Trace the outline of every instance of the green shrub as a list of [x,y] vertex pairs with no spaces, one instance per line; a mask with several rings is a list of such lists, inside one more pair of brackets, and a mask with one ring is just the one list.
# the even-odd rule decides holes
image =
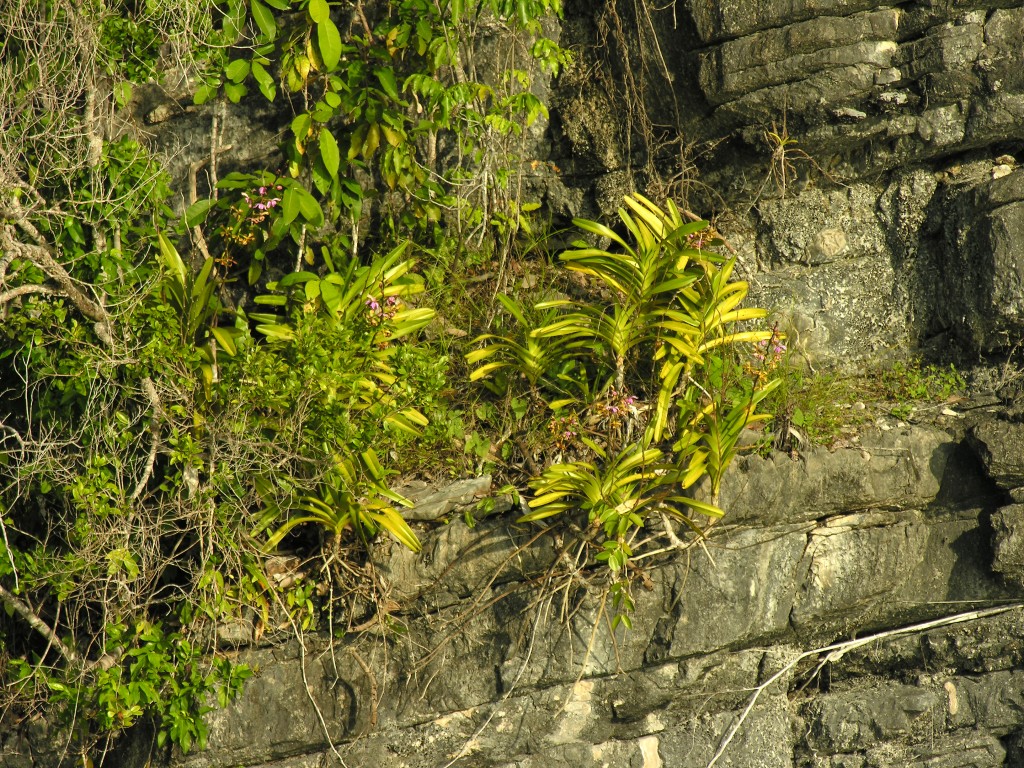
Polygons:
[[[516,336],[486,334],[477,340],[484,345],[469,354],[473,380],[485,380],[510,370],[519,375],[502,378],[510,389],[525,383],[530,397],[543,399],[553,413],[551,459],[529,483],[534,495],[521,522],[535,521],[578,510],[585,512],[588,527],[596,531],[594,559],[608,564],[615,587],[615,604],[624,611],[631,605],[628,594],[629,564],[637,534],[654,514],[677,519],[701,535],[701,517],[718,518],[724,513],[716,506],[721,478],[738,449],[743,429],[768,417],[756,408],[776,385],[757,346],[777,342],[772,331],[745,329],[745,325],[766,315],[763,310],[739,307],[747,292],[746,282],[731,280],[734,262],[711,251],[706,221],[686,222],[671,201],[664,211],[640,195],[632,195],[618,214],[631,240],[596,222],[576,220],[578,227],[617,246],[612,250],[581,244],[560,256],[564,266],[590,280],[592,300],[552,299],[535,305],[544,321],[531,329],[521,308],[507,298],[503,303],[520,328]],[[710,500],[697,499],[691,491],[703,478],[709,480]],[[629,621],[623,611],[615,621]]]

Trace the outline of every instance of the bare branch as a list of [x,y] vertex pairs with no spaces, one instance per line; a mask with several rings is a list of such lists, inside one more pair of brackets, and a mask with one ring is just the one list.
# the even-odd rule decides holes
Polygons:
[[77,653],[63,642],[56,634],[53,629],[37,616],[33,610],[23,601],[5,588],[0,583],[0,600],[26,621],[30,627],[47,639],[60,653],[69,664],[76,665],[80,662]]
[[142,381],[143,388],[149,398],[153,411],[151,422],[151,439],[150,450],[142,476],[130,496],[130,500],[134,501],[139,498],[145,489],[153,473],[160,440],[160,421],[164,413],[161,401],[154,383],[151,378],[147,376]]
[[[8,225],[0,227],[0,249],[19,254],[22,258],[31,261],[57,283],[61,290],[72,302],[81,313],[96,323],[95,330],[101,341],[110,346],[112,342],[110,316],[104,308],[81,291],[66,270],[55,259],[49,246],[45,244],[27,244],[16,239],[13,226]],[[20,227],[39,242],[42,238],[25,216],[18,221]]]

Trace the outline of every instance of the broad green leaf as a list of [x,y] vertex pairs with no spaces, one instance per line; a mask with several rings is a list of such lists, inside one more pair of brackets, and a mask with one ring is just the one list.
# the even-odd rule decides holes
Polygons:
[[435,316],[435,310],[428,308],[416,308],[396,313],[391,322],[393,327],[390,338],[397,338],[419,330],[428,325]]
[[422,431],[418,425],[408,418],[408,414],[403,412],[391,414],[384,419],[385,423],[405,433],[414,437],[421,437]]
[[715,505],[689,498],[683,500],[685,504],[700,513],[710,517],[719,518],[724,517],[724,511]]
[[292,340],[295,336],[294,330],[290,327],[286,325],[276,324],[260,324],[255,327],[257,331],[271,339],[282,340]]
[[250,61],[243,59],[237,59],[230,62],[225,69],[225,74],[232,83],[241,83],[248,75],[250,71]]
[[478,368],[471,372],[470,377],[470,381],[478,381],[488,376],[495,371],[508,366],[508,362],[497,361],[499,362],[492,362]]
[[274,101],[276,94],[276,84],[274,79],[266,69],[264,65],[256,61],[252,61],[251,67],[253,76],[259,87],[261,92],[268,101]]
[[[212,283],[208,285],[209,276],[211,275],[214,264],[213,258],[208,257],[204,262],[200,270],[193,283],[191,295],[194,300],[200,299],[206,296],[212,295]],[[200,309],[205,309],[205,307],[200,307]]]
[[[266,294],[262,294],[257,296],[252,300],[257,304],[276,306],[285,306],[287,302],[287,297],[280,295]],[[250,317],[254,316],[250,313]]]
[[202,105],[217,95],[219,88],[219,82],[217,83],[205,83],[197,89],[193,97],[193,103],[196,105]]
[[225,94],[232,103],[239,103],[246,94],[247,90],[245,84],[228,82],[224,84],[224,90]]
[[397,85],[394,70],[388,67],[375,69],[374,73],[381,85],[385,93],[392,99],[397,102],[401,102],[401,97]]
[[222,29],[224,36],[229,44],[234,44],[238,39],[245,25],[245,4],[240,0],[232,0],[227,4],[228,8],[225,14],[222,24]]
[[158,241],[162,258],[166,266],[171,270],[172,274],[181,286],[186,285],[186,278],[187,274],[185,266],[176,249],[167,237],[162,232],[158,234]]
[[366,160],[370,160],[378,149],[380,140],[380,130],[378,124],[374,123],[367,128],[366,136],[361,149],[361,153]]
[[330,9],[326,0],[309,0],[308,10],[310,17],[314,23],[318,24],[328,19],[330,14]]
[[382,123],[381,128],[385,138],[389,145],[396,148],[403,145],[405,141],[405,136],[397,130],[389,126]]
[[267,324],[276,324],[282,321],[281,317],[273,313],[255,312],[249,312],[247,315],[248,319],[258,323]]
[[620,245],[630,254],[635,256],[634,252],[620,236],[608,227],[597,222],[583,219],[574,219],[573,222],[579,228],[597,235],[601,237],[605,237]]
[[346,158],[350,161],[354,160],[362,151],[363,145],[368,129],[368,124],[362,123],[353,131],[350,140],[350,147]]
[[291,129],[296,139],[300,146],[304,145],[311,132],[312,120],[310,113],[304,112],[296,116],[291,123]]
[[308,271],[301,271],[297,272],[292,272],[286,275],[276,284],[282,288],[311,281],[315,281],[320,278],[316,273]]
[[131,100],[133,89],[132,82],[125,80],[117,83],[114,87],[113,92],[116,104],[120,107],[126,106]]
[[304,189],[300,188],[296,188],[299,193],[298,203],[299,209],[303,216],[312,226],[317,227],[322,226],[324,219],[323,212],[320,205],[312,195]]
[[332,71],[337,68],[342,52],[341,36],[334,22],[330,18],[326,18],[316,24],[317,45],[320,56],[327,71]]
[[567,504],[550,504],[532,511],[517,518],[516,522],[521,523],[532,522],[551,517],[572,508],[573,505]]
[[216,205],[216,200],[210,199],[206,199],[198,201],[187,208],[185,212],[186,227],[194,227],[204,222],[210,209]]
[[386,530],[397,540],[413,552],[420,552],[422,545],[406,521],[401,517],[397,511],[390,507],[384,507],[379,512],[367,512],[380,526]]
[[237,354],[237,347],[235,340],[241,332],[233,328],[215,327],[210,330],[222,350],[232,357]]
[[319,147],[324,165],[329,175],[333,178],[337,178],[338,172],[340,165],[340,153],[338,145],[331,131],[326,126],[321,128],[319,136]]
[[266,5],[260,0],[250,0],[250,9],[253,17],[263,36],[268,40],[275,40],[277,33],[277,27],[276,22],[272,13]]
[[300,211],[300,200],[302,191],[297,186],[288,186],[284,191],[282,198],[282,219],[287,224],[291,224],[297,217]]

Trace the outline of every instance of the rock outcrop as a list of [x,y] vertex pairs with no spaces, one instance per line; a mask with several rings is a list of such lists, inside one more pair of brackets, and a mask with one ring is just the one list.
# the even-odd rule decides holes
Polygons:
[[[848,448],[740,459],[728,476],[721,500],[731,513],[701,545],[644,561],[632,631],[610,630],[611,605],[592,572],[579,569],[572,547],[499,514],[470,526],[457,510],[425,532],[423,554],[385,545],[376,554],[395,612],[359,633],[334,640],[313,634],[239,652],[259,672],[236,703],[211,715],[209,750],[172,758],[174,768],[230,765],[305,768],[327,764],[436,768],[440,766],[665,766],[703,768],[720,752],[717,766],[767,766],[972,766],[982,768],[1016,764],[1024,747],[1024,515],[1013,499],[1024,481],[1019,425],[982,412],[966,437],[941,427],[905,426],[865,433]],[[142,765],[151,758],[144,733],[117,755],[124,768]],[[448,496],[465,498],[461,486]]]
[[[738,2],[689,0],[667,6],[614,3],[571,7],[562,41],[581,50],[579,66],[555,89],[559,143],[553,148],[568,187],[584,190],[583,205],[608,216],[631,186],[684,197],[698,213],[715,216],[737,252],[740,267],[753,282],[755,299],[774,310],[810,364],[853,364],[866,358],[899,357],[919,348],[989,353],[1010,348],[1024,331],[1024,264],[1019,255],[1023,228],[1024,134],[1024,6],[1003,2],[881,4],[864,0],[816,2]],[[643,108],[616,107],[618,98],[639,97]],[[610,39],[626,65],[608,63]],[[622,40],[611,31],[616,20],[629,31]],[[552,200],[572,199],[559,190]]]

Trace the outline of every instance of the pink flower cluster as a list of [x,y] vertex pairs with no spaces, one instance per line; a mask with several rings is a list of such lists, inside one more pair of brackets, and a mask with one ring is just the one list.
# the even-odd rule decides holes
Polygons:
[[633,411],[637,398],[624,392],[620,393],[615,387],[611,387],[607,390],[605,401],[598,406],[599,411],[604,415],[608,417],[615,423]]
[[552,434],[554,445],[556,449],[563,452],[575,445],[579,437],[580,426],[577,414],[570,414],[566,416],[552,418],[548,424],[548,429]]
[[[258,197],[252,196],[245,192],[242,193],[242,196],[252,209],[263,212],[269,211],[278,205],[282,200],[278,197],[268,197],[269,188],[265,186],[259,186],[256,191]],[[278,191],[284,190],[282,185],[277,185],[273,190]]]
[[777,361],[785,352],[787,347],[774,333],[772,339],[768,340],[764,340],[756,343],[756,349],[753,355],[756,360],[763,361],[769,359],[769,356]]
[[383,304],[371,295],[366,299],[365,304],[368,310],[368,320],[371,326],[375,327],[393,318],[399,309],[399,301],[397,297],[392,295],[383,299]]
[[767,382],[769,376],[780,364],[787,349],[786,345],[782,342],[783,336],[776,325],[773,330],[770,338],[755,343],[751,361],[743,365],[744,372],[754,378],[757,385],[762,386]]

